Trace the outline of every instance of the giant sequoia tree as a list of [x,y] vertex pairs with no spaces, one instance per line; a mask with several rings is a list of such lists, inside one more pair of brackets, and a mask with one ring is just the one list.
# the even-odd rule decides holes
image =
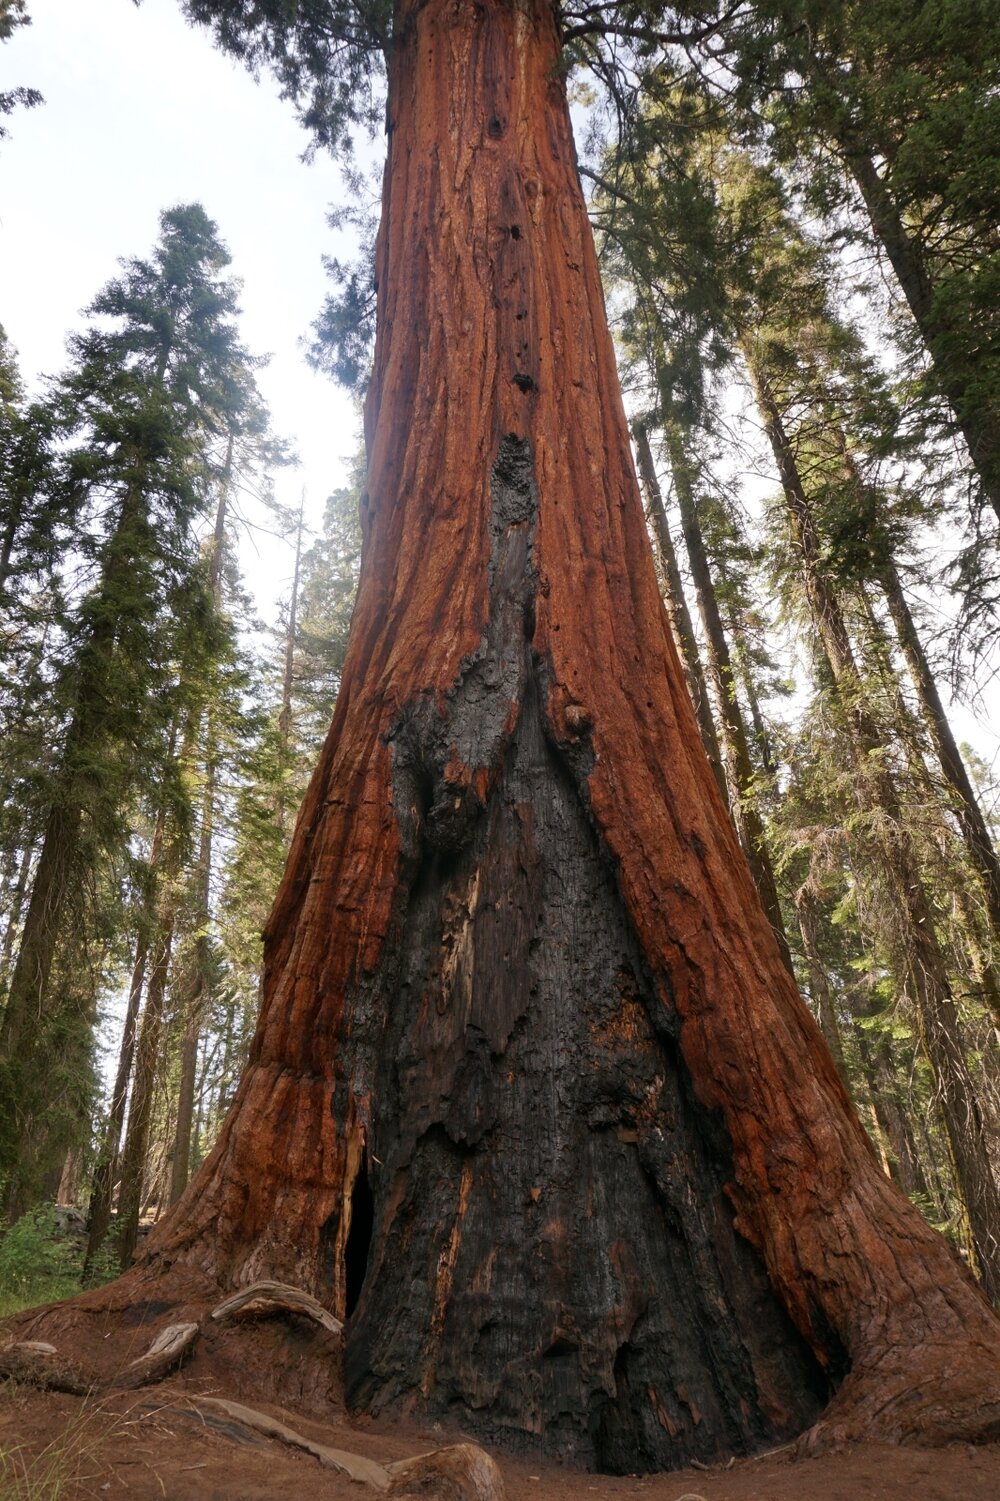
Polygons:
[[[303,4],[293,33],[278,3],[254,9],[277,18],[247,38],[242,4],[197,0],[231,46],[277,59],[290,92],[306,87],[309,67],[357,61],[361,25],[381,16],[388,61],[388,153],[376,263],[378,335],[366,411],[368,466],[360,590],[334,720],[303,809],[267,935],[262,1011],[249,1065],[213,1154],[125,1281],[90,1297],[119,1308],[150,1298],[169,1320],[226,1287],[269,1275],[303,1286],[347,1319],[342,1374],[352,1404],[447,1413],[484,1436],[533,1443],[603,1467],[633,1470],[743,1449],[804,1429],[825,1408],[825,1434],[984,1436],[1000,1422],[995,1315],[947,1246],[884,1176],[778,952],[704,752],[654,577],[566,106],[559,17],[550,0],[399,0],[396,8]],[[309,94],[307,114],[346,88],[341,71]],[[642,8],[610,6],[599,13],[637,28]],[[596,19],[567,27],[592,37]]]

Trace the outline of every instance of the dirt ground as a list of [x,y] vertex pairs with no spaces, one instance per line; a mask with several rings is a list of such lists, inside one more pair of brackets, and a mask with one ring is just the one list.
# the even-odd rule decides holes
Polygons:
[[[240,1437],[211,1426],[190,1407],[191,1392],[175,1382],[141,1393],[121,1393],[89,1401],[33,1390],[7,1382],[0,1391],[0,1501],[45,1497],[47,1501],[99,1501],[121,1495],[148,1501],[273,1501],[280,1496],[300,1501],[353,1501],[371,1492],[280,1443],[244,1431]],[[608,1478],[562,1467],[549,1461],[509,1458],[494,1451],[504,1475],[509,1501],[617,1501],[640,1496],[647,1501],[925,1501],[1000,1501],[1000,1445],[974,1449],[966,1445],[937,1449],[894,1449],[872,1446],[810,1458],[796,1458],[787,1450],[717,1468],[657,1475]],[[266,1410],[309,1438],[387,1462],[460,1440],[464,1435],[434,1429],[341,1421],[321,1424],[272,1405]]]

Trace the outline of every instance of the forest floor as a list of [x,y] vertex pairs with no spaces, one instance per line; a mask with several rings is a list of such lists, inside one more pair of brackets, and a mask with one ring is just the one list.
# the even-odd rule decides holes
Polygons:
[[[118,1393],[87,1402],[10,1383],[0,1384],[0,1501],[98,1501],[119,1496],[151,1501],[269,1501],[292,1495],[296,1501],[360,1501],[364,1488],[275,1441],[247,1433],[240,1439],[208,1425],[190,1406],[191,1392],[178,1380],[141,1393]],[[498,1455],[510,1501],[622,1501],[640,1496],[646,1501],[997,1501],[1000,1496],[1000,1445],[975,1448],[965,1445],[934,1449],[863,1447],[815,1457],[796,1458],[788,1449],[723,1467],[649,1476],[604,1477],[545,1461]],[[420,1427],[342,1420],[324,1425],[272,1405],[265,1410],[310,1439],[387,1462],[461,1440],[465,1435]]]

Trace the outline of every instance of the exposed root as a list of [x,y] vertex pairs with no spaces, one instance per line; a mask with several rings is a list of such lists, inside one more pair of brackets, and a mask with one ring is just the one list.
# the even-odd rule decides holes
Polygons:
[[310,1318],[334,1334],[341,1334],[343,1324],[334,1317],[315,1299],[295,1287],[276,1281],[262,1280],[233,1294],[211,1311],[212,1321],[220,1322],[230,1319],[267,1316],[277,1313],[294,1313]]
[[39,1341],[12,1342],[0,1350],[0,1376],[12,1378],[42,1389],[82,1396],[119,1389],[131,1389],[159,1381],[178,1366],[193,1344],[200,1329],[195,1322],[167,1326],[156,1335],[148,1351],[108,1378],[102,1378],[60,1355],[53,1345]]
[[59,1355],[53,1346],[41,1342],[30,1341],[9,1344],[0,1351],[0,1377],[10,1378],[46,1390],[61,1392],[77,1396],[88,1396],[99,1386],[96,1379],[89,1378],[80,1366]]
[[984,1443],[1000,1440],[1000,1351],[973,1339],[955,1338],[929,1343],[920,1351],[892,1348],[880,1358],[852,1369],[819,1420],[801,1436],[794,1447],[799,1456],[840,1449],[862,1441],[933,1446],[957,1442]]
[[219,1413],[246,1429],[311,1454],[320,1464],[391,1497],[423,1497],[433,1501],[505,1501],[506,1495],[502,1475],[495,1461],[483,1450],[472,1444],[458,1444],[385,1465],[346,1450],[336,1449],[304,1436],[269,1414],[226,1399],[200,1396],[186,1399],[193,1410],[205,1417]]
[[195,1411],[207,1408],[211,1412],[220,1412],[246,1428],[313,1455],[322,1465],[383,1492],[389,1491],[390,1479],[388,1470],[376,1462],[355,1454],[326,1446],[298,1433],[279,1420],[261,1411],[221,1398],[199,1396],[188,1400]]
[[490,1455],[476,1445],[465,1443],[440,1449],[387,1466],[389,1477],[388,1495],[392,1497],[423,1497],[433,1501],[505,1501],[506,1492],[500,1469]]
[[147,1352],[133,1361],[117,1376],[108,1383],[109,1387],[134,1388],[160,1380],[179,1364],[192,1346],[199,1332],[198,1323],[171,1324],[157,1334]]

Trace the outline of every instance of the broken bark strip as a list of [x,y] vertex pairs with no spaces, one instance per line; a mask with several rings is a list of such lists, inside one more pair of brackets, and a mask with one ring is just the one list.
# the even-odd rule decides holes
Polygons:
[[115,1388],[132,1388],[157,1382],[176,1369],[194,1344],[199,1332],[199,1325],[193,1321],[168,1326],[158,1333],[146,1353],[133,1361],[108,1384]]

